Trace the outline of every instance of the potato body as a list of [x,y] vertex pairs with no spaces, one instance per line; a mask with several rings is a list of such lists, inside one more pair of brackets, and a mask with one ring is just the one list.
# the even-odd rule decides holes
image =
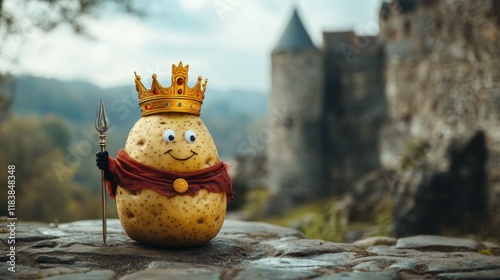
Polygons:
[[[116,193],[116,203],[119,217],[125,231],[132,239],[150,245],[168,247],[186,247],[204,244],[214,238],[222,226],[226,212],[227,199],[225,193],[213,193],[203,189],[194,196],[180,194],[171,198],[166,197],[150,189],[143,189],[133,194],[118,185]],[[210,134],[200,118],[194,115],[179,113],[167,113],[141,117],[130,131],[124,150],[134,159],[144,164],[161,170],[177,172],[191,172],[201,170],[214,165],[219,161],[215,144]]]
[[121,223],[127,234],[134,240],[150,245],[166,247],[186,247],[204,244],[214,238],[222,226],[226,211],[226,193],[211,193],[202,189],[196,196],[180,195],[169,199],[152,190],[146,189],[134,194],[118,186],[116,198],[117,208]]

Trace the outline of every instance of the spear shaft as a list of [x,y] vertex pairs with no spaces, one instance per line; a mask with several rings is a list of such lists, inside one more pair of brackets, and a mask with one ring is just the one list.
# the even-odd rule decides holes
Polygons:
[[[105,184],[106,184],[104,176],[104,170],[101,170],[101,193],[102,215],[102,224],[103,240],[104,244],[106,244],[107,232],[106,201],[106,195]],[[100,151],[103,152],[106,150],[106,147],[105,132],[100,132],[99,135],[100,140],[99,141]]]
[[[106,141],[105,137],[106,137],[105,133],[109,128],[109,124],[104,101],[100,98],[97,108],[96,118],[95,125],[96,130],[99,132],[99,141],[100,151],[103,152],[106,150]],[[105,172],[104,170],[101,170],[101,197],[102,219],[102,225],[103,241],[106,245],[107,230],[106,211],[106,207]]]

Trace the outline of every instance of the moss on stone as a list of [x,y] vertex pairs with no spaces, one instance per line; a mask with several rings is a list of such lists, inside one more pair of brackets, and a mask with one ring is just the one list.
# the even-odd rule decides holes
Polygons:
[[430,149],[430,144],[427,140],[421,139],[417,139],[417,140],[407,143],[399,161],[399,166],[400,170],[405,171],[409,171],[422,164],[427,158],[427,154]]
[[392,200],[388,199],[381,200],[369,217],[365,217],[362,221],[349,221],[349,209],[340,207],[338,198],[333,197],[321,201],[317,201],[297,208],[282,216],[265,219],[263,220],[273,224],[300,229],[309,239],[319,239],[336,242],[351,242],[353,241],[349,234],[354,232],[358,233],[359,238],[364,238],[381,235],[386,236],[391,235],[392,227],[392,214],[393,204]]
[[262,212],[269,200],[271,195],[268,189],[264,187],[258,187],[247,191],[245,195],[245,203],[242,208],[242,212],[244,212],[246,216],[252,219],[262,216]]

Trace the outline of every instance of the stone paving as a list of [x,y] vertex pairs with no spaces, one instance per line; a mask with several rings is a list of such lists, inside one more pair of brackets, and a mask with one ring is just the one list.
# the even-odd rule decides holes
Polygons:
[[146,246],[133,241],[125,235],[118,220],[108,220],[108,241],[106,245],[102,244],[101,224],[98,220],[80,221],[54,226],[38,223],[24,223],[18,220],[15,232],[16,248],[15,272],[10,271],[8,238],[10,233],[5,222],[0,225],[1,250],[0,261],[0,279],[85,279],[100,280],[117,279],[121,280],[150,279],[345,279],[500,279],[500,246],[487,242],[439,236],[418,236],[396,239],[388,237],[376,237],[358,241],[353,244],[338,243],[307,239],[299,231],[264,223],[227,220],[218,236],[205,246],[185,249],[168,249]]

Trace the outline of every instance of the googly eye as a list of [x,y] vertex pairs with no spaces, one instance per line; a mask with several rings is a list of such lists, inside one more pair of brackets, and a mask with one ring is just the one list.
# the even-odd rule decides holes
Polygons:
[[188,143],[192,143],[195,142],[196,138],[196,134],[191,130],[187,130],[185,133],[185,138]]
[[163,136],[165,141],[169,143],[174,141],[175,137],[175,132],[173,130],[169,129],[167,130],[166,130]]

